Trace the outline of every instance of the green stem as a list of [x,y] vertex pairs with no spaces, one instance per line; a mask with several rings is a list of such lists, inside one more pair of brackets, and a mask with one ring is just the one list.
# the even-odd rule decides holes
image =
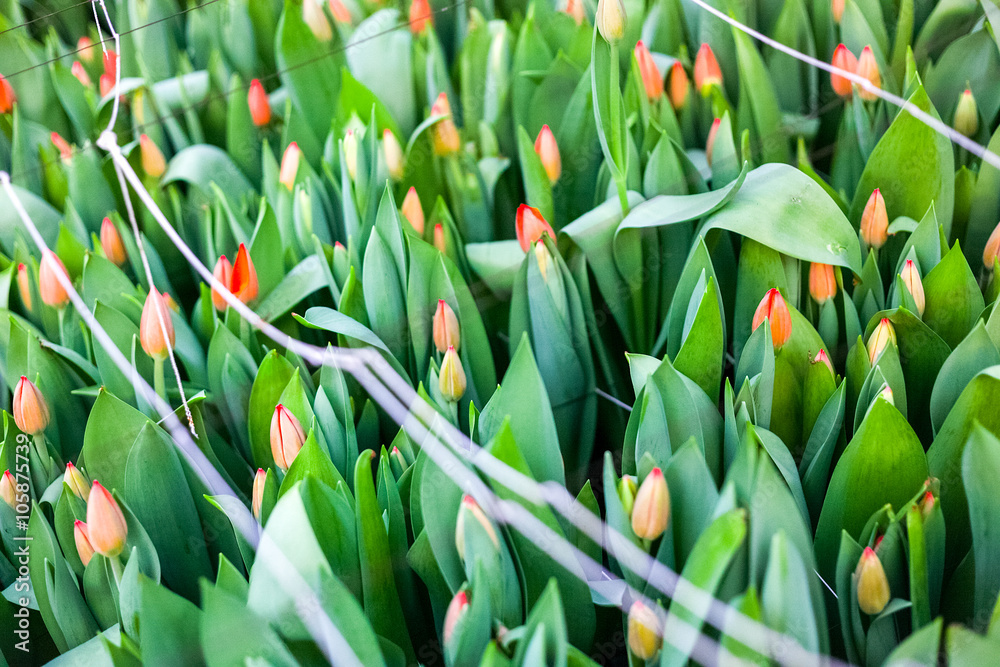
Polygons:
[[158,396],[165,401],[167,400],[166,395],[164,365],[164,359],[157,357],[154,360],[154,387]]
[[121,554],[109,557],[108,556],[117,585],[120,590],[121,581],[123,577],[123,567],[120,556]]
[[[621,94],[619,81],[620,71],[618,48],[617,43],[610,43],[610,64],[609,101],[610,123],[615,139],[624,135],[621,129],[622,118],[620,112],[619,98]],[[624,156],[627,155],[627,147],[619,144],[613,172],[622,209],[623,217],[629,213],[629,207],[627,193],[626,172],[621,169],[625,162]]]
[[48,452],[44,434],[37,434],[33,436],[33,441],[36,453],[40,461],[45,472],[45,476],[47,483],[51,479],[53,475],[58,473],[58,470],[54,470],[54,465],[51,457]]
[[64,330],[66,315],[66,307],[61,307],[57,309],[58,317],[58,328],[59,332],[60,344],[64,346],[67,346],[66,336]]

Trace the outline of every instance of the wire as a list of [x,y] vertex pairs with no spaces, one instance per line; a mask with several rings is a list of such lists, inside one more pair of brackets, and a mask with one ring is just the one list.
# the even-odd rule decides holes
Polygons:
[[63,13],[87,4],[91,4],[91,0],[84,0],[78,3],[44,15],[36,17],[25,22],[0,31],[0,37],[7,33],[29,26],[39,21],[59,15]]

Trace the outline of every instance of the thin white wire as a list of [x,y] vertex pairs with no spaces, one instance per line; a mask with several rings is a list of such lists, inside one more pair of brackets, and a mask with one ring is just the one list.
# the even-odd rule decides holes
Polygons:
[[817,59],[773,39],[729,16],[702,0],[690,0],[691,2],[761,42],[812,66],[847,79],[862,89],[875,95],[903,109],[954,143],[987,162],[995,168],[1000,169],[1000,156],[955,130],[910,102],[873,84],[867,79],[857,74]]
[[[369,349],[330,350],[304,343],[277,329],[240,301],[208,269],[178,234],[148,192],[124,156],[111,134],[105,132],[96,144],[106,150],[121,167],[127,179],[163,230],[195,270],[214,289],[249,323],[280,345],[317,365],[332,363],[354,375],[361,382],[364,375],[353,360],[360,360],[370,366],[384,386],[362,383],[370,395],[382,406],[396,399],[407,408],[407,414],[418,412],[427,422],[445,430],[447,441],[434,441],[440,436],[424,429],[424,433],[431,435],[422,446],[430,457],[443,456],[438,448],[445,442],[485,473],[530,502],[549,505],[597,543],[606,544],[606,537],[615,543],[615,556],[619,563],[647,580],[655,588],[688,609],[706,609],[705,619],[715,627],[726,632],[745,645],[784,664],[806,665],[841,664],[837,659],[810,653],[794,640],[739,612],[688,581],[635,545],[619,532],[588,511],[583,511],[566,489],[558,484],[541,484],[506,465],[481,448],[450,424],[443,425],[434,419],[437,414],[378,354]],[[563,537],[556,540],[572,547]],[[476,493],[469,493],[480,502]]]
[[100,21],[98,16],[96,7],[99,2],[111,33],[115,44],[115,52],[116,56],[115,61],[115,85],[111,92],[114,93],[112,111],[106,130],[112,130],[117,120],[120,102],[120,97],[117,93],[121,79],[121,59],[120,36],[116,30],[112,22],[104,0],[93,0],[92,7],[103,54],[105,57],[102,62],[106,62],[107,50]]
[[[55,275],[76,310],[119,370],[131,379],[146,401],[155,408],[160,415],[175,444],[188,461],[192,468],[213,495],[236,495],[190,437],[170,407],[127,360],[95,317],[66,274],[56,270]],[[295,605],[303,623],[331,664],[358,667],[362,664],[342,634],[323,609],[318,598],[298,571],[266,531],[261,532],[250,512],[241,504],[237,516],[230,517],[235,528],[241,532],[250,545],[256,549],[262,544],[282,560],[274,570],[275,575],[299,589],[307,591],[302,605]],[[50,250],[13,188],[8,173],[0,170],[0,183],[43,257]]]

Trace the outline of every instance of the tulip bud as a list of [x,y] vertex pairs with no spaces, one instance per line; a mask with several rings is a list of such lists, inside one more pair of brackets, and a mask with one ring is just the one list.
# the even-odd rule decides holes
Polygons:
[[241,243],[233,266],[230,281],[230,291],[244,304],[250,303],[256,299],[259,289],[258,277],[252,260],[244,244]]
[[870,337],[867,344],[867,349],[870,362],[873,366],[879,357],[890,342],[895,346],[897,339],[892,322],[886,318],[882,318]]
[[402,148],[398,140],[391,130],[385,129],[383,132],[383,138],[382,147],[387,169],[391,178],[395,181],[401,181],[405,172],[405,160]]
[[999,222],[989,237],[984,250],[983,257],[984,266],[991,271],[1000,254],[1000,222]]
[[924,520],[929,518],[933,510],[936,503],[936,499],[931,491],[926,491],[919,504],[919,509]]
[[9,81],[0,73],[0,114],[12,113],[14,103],[17,101],[17,97]]
[[316,0],[304,0],[302,7],[302,19],[319,42],[327,42],[331,40],[333,35],[332,29],[326,17],[321,4]]
[[117,78],[118,59],[118,55],[114,49],[107,49],[103,54],[103,64],[104,74],[110,77],[113,81]]
[[401,209],[402,215],[410,224],[418,234],[423,235],[425,224],[425,219],[420,200],[415,187],[411,186],[404,198]]
[[119,267],[123,265],[127,258],[126,251],[123,244],[123,241],[116,227],[107,216],[103,220],[100,232],[100,240],[103,251],[107,259]]
[[663,80],[649,50],[640,39],[637,43],[634,50],[634,54],[639,70],[642,82],[647,96],[650,101],[654,102],[662,96],[664,91]]
[[439,372],[439,389],[441,394],[447,401],[456,402],[460,400],[466,391],[466,376],[460,359],[452,345],[446,350]]
[[894,399],[894,395],[892,390],[890,386],[886,384],[882,388],[878,395],[891,405],[895,406]]
[[111,94],[115,86],[115,76],[107,74],[102,74],[99,78],[99,89],[102,97],[106,97]]
[[305,442],[305,435],[298,419],[288,410],[282,404],[278,404],[273,414],[270,426],[270,440],[272,455],[275,462],[282,471],[287,471]]
[[96,54],[96,49],[90,37],[86,36],[79,37],[76,47],[76,51],[80,55],[81,59],[89,63],[92,62]]
[[261,519],[261,513],[264,489],[266,481],[266,473],[264,469],[258,468],[254,478],[252,490],[252,514],[259,523]]
[[74,61],[71,67],[71,73],[85,88],[89,88],[92,86],[92,82],[87,72],[83,66],[79,61]]
[[563,11],[567,14],[572,17],[578,26],[582,24],[585,17],[585,14],[582,0],[567,0],[566,5]]
[[389,457],[392,471],[398,480],[404,471],[409,467],[409,463],[398,447],[393,446],[390,452]]
[[679,61],[675,61],[671,67],[669,79],[669,96],[672,107],[676,110],[679,110],[685,106],[689,92],[690,81],[684,67]]
[[711,167],[714,145],[721,123],[721,118],[715,118],[710,129],[706,142],[705,154],[708,165]]
[[556,237],[554,231],[538,209],[521,203],[516,213],[515,226],[516,236],[522,249],[527,252],[531,246],[541,238],[543,233],[547,233],[554,241]]
[[447,608],[443,625],[443,641],[445,645],[449,644],[454,634],[456,627],[467,611],[469,606],[468,596],[464,590],[460,590],[452,599]]
[[446,156],[458,152],[460,145],[460,138],[458,130],[453,120],[449,101],[446,93],[442,92],[438,96],[431,109],[431,116],[445,116],[432,126],[432,141],[435,154],[441,156]]
[[540,131],[536,139],[534,146],[534,150],[538,155],[548,177],[550,184],[554,184],[559,178],[561,174],[561,160],[559,150],[554,135],[549,127],[546,123]]
[[22,375],[17,384],[13,395],[12,410],[16,425],[21,431],[29,435],[37,435],[43,433],[50,421],[50,415],[48,406],[43,396],[35,384]]
[[631,523],[633,531],[640,539],[653,540],[662,535],[668,525],[670,514],[670,497],[665,478],[660,468],[656,467],[648,474],[639,487],[635,497],[634,505],[631,517]]
[[343,3],[341,0],[328,0],[327,6],[335,21],[342,24],[350,24],[352,21],[352,17],[348,8]]
[[95,550],[90,540],[87,524],[80,520],[76,520],[74,524],[74,539],[79,557],[84,567],[88,565],[95,553]]
[[[881,79],[878,66],[870,46],[865,46],[857,63],[856,73],[867,80],[876,87],[881,87]],[[878,95],[863,88],[859,90],[859,95],[862,100],[870,102],[878,99]]]
[[[858,63],[856,58],[850,50],[843,44],[839,44],[835,50],[831,63],[835,67],[851,73],[856,73]],[[831,85],[835,93],[839,96],[845,99],[849,99],[853,93],[853,85],[850,79],[835,73],[831,73]]]
[[[232,266],[225,255],[221,255],[218,260],[214,268],[213,277],[228,288],[231,283],[232,270]],[[211,294],[213,305],[217,311],[226,311],[227,303],[221,293],[213,287]]]
[[73,156],[73,149],[67,141],[56,132],[52,132],[50,136],[51,141],[55,147],[59,150],[60,158],[64,164],[69,164]]
[[123,513],[116,500],[98,481],[94,481],[90,491],[87,506],[87,531],[89,540],[95,552],[110,558],[117,556],[123,550],[128,532],[128,528]]
[[30,278],[26,267],[23,263],[19,263],[17,271],[17,284],[21,300],[25,308],[28,312],[32,312],[33,308],[32,298],[30,286]]
[[621,0],[599,0],[596,12],[595,20],[599,33],[609,44],[613,44],[623,38],[627,20],[625,8]]
[[885,201],[877,187],[870,196],[863,211],[860,226],[860,232],[862,240],[866,245],[877,249],[882,247],[888,239],[888,219]]
[[708,95],[712,85],[721,87],[722,83],[722,76],[721,69],[711,47],[706,43],[702,43],[696,56],[694,67],[694,74],[695,86],[701,93],[704,97]]
[[409,10],[409,23],[412,34],[417,35],[421,34],[427,27],[433,24],[433,15],[428,0],[412,0]]
[[812,298],[821,305],[836,295],[838,288],[834,269],[831,265],[813,262],[810,266],[809,281],[809,288]]
[[0,498],[13,509],[17,503],[16,497],[17,495],[16,490],[17,484],[15,479],[8,469],[6,470],[0,478]]
[[357,172],[357,161],[358,143],[356,133],[352,130],[348,130],[343,138],[342,147],[344,155],[344,162],[349,176],[352,181],[356,180]]
[[925,308],[925,294],[920,275],[913,260],[908,258],[905,263],[900,275],[904,284],[912,296],[916,306],[918,316],[922,316]]
[[634,507],[635,498],[637,491],[637,484],[635,476],[626,474],[619,480],[617,489],[619,498],[621,502],[626,516],[631,518]]
[[829,370],[834,377],[836,374],[831,361],[827,353],[824,349],[820,349],[818,353],[811,360],[812,364],[823,363]]
[[447,243],[442,223],[439,223],[435,225],[433,232],[433,245],[442,253],[447,253]]
[[86,500],[91,486],[89,481],[86,477],[72,462],[68,462],[63,477],[64,484],[68,487],[73,494],[82,499]]
[[534,244],[534,252],[539,271],[543,279],[548,283],[549,281],[549,270],[553,261],[551,254],[545,244],[540,242]]
[[40,264],[39,277],[39,290],[42,301],[47,305],[58,308],[64,307],[69,301],[68,293],[57,276],[60,274],[68,279],[68,274],[61,260],[50,250],[45,250]]
[[[299,165],[301,153],[299,148],[296,142],[291,142],[286,148],[282,158],[279,174],[279,182],[286,187],[289,191],[293,190]],[[307,0],[308,3],[314,0]]]
[[449,347],[454,347],[456,351],[460,349],[460,328],[455,312],[445,300],[440,299],[433,319],[433,339],[438,352],[445,354]]
[[869,615],[875,615],[881,613],[890,600],[889,584],[885,572],[876,552],[870,547],[866,547],[859,562],[855,575],[857,583],[857,593],[858,605],[863,612]]
[[662,644],[662,632],[659,618],[655,611],[637,599],[629,609],[627,626],[628,630],[628,645],[633,654],[641,660],[646,661],[651,660],[658,652]]
[[766,317],[770,324],[773,345],[776,350],[780,349],[788,340],[791,334],[792,325],[790,313],[783,298],[777,289],[772,288],[765,295],[755,312],[752,323],[752,329],[756,330]]
[[976,102],[970,89],[965,89],[959,98],[954,117],[953,126],[955,130],[967,137],[972,137],[978,130],[979,122]]
[[835,23],[840,24],[843,14],[845,7],[845,0],[832,0],[831,5],[831,12]]
[[470,520],[469,516],[480,524],[496,548],[499,549],[499,542],[497,534],[492,524],[478,503],[470,495],[464,495],[462,499],[458,514],[455,533],[456,547],[460,558],[464,563],[465,557],[465,523]]
[[272,113],[268,97],[259,79],[253,79],[248,93],[248,104],[253,124],[257,127],[266,127],[271,121]]
[[141,315],[139,336],[142,349],[152,358],[161,360],[166,359],[175,342],[175,334],[173,324],[165,302],[161,295],[154,286],[147,295]]
[[163,154],[159,148],[146,134],[140,135],[140,150],[141,164],[146,174],[151,177],[157,179],[161,177],[166,171],[166,162]]

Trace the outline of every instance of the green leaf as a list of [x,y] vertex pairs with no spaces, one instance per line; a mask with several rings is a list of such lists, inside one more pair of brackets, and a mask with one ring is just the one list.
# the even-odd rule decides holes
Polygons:
[[923,281],[926,303],[923,320],[953,348],[959,344],[974,326],[985,306],[978,284],[957,243],[926,276]]
[[170,160],[167,170],[162,179],[164,184],[176,181],[182,181],[204,190],[206,194],[210,194],[209,184],[214,183],[231,198],[237,201],[244,197],[252,195],[254,190],[251,184],[225,151],[215,146],[203,144],[188,147],[180,151]]
[[1000,591],[1000,570],[995,566],[1000,557],[1000,542],[996,538],[996,527],[1000,521],[1000,500],[995,492],[996,481],[1000,475],[1000,440],[981,426],[973,430],[966,445],[962,458],[962,477],[968,502],[975,570],[974,630],[985,630]]
[[143,648],[144,664],[160,667],[166,667],[179,661],[189,665],[200,664],[203,660],[200,633],[203,612],[192,603],[144,577],[139,577],[141,604],[139,612],[140,641]]
[[943,364],[935,382],[930,401],[931,420],[936,432],[940,430],[952,408],[967,385],[980,371],[1000,363],[1000,353],[987,332],[984,324],[980,320],[975,327],[955,349]]

